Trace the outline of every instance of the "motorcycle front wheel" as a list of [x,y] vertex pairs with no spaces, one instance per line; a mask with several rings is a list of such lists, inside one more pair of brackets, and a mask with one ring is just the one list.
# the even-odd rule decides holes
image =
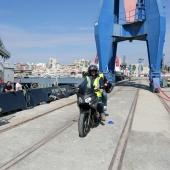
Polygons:
[[89,131],[89,123],[88,118],[89,120],[89,115],[87,114],[80,114],[78,125],[79,137],[85,137]]

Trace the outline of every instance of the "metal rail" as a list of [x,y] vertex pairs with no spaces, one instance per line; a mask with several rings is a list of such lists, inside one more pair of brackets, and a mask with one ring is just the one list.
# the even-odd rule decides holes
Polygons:
[[[108,170],[120,170],[122,165],[123,159],[127,144],[129,136],[131,129],[132,124],[134,115],[136,109],[137,101],[139,94],[139,90],[141,89],[137,89],[135,96],[130,109],[128,116],[123,129],[117,145],[114,153],[109,167]],[[141,85],[141,80],[140,83]]]
[[[163,97],[159,94],[156,94],[160,100],[162,104],[163,104],[165,108],[168,112],[170,115],[170,108],[166,102],[165,102]],[[168,101],[170,100],[164,99]],[[147,82],[149,83],[148,79]],[[163,93],[164,95],[166,94],[164,93]],[[163,91],[162,90],[162,92],[163,92]]]
[[55,109],[53,109],[40,115],[34,117],[26,120],[22,122],[18,123],[4,129],[0,130],[0,133],[2,133],[17,127],[23,124],[31,121],[46,115],[51,113],[55,111],[65,107],[68,106],[69,106],[76,103],[76,101],[72,102],[68,104],[62,106]]
[[0,167],[1,170],[5,170],[8,169],[14,165],[19,162],[26,157],[48,142],[50,141],[64,131],[75,123],[73,120],[78,118],[79,117],[75,117],[72,121],[72,119],[67,121],[61,128],[53,130],[55,131],[53,132],[44,138],[40,141],[35,144],[28,149],[23,152],[12,159]]
[[[163,97],[162,98],[159,94],[157,95],[163,105],[169,114],[170,114],[170,108],[166,102],[165,101]],[[169,99],[168,101],[170,102]]]

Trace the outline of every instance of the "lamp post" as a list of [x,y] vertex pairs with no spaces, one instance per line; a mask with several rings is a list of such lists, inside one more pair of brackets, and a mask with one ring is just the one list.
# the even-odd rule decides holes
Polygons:
[[142,71],[142,69],[143,63],[142,63],[144,59],[143,58],[139,58],[138,63],[139,63],[138,72],[139,77]]
[[168,62],[168,73],[170,73],[170,62]]

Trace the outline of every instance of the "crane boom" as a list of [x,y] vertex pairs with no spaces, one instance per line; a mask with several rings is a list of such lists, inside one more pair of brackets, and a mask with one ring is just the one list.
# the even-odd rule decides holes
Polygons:
[[0,55],[3,57],[1,58],[8,59],[10,58],[10,54],[6,49],[1,39],[0,40]]

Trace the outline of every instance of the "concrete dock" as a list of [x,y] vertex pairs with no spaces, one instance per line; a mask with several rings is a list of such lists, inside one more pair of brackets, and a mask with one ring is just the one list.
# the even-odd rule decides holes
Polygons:
[[[116,85],[113,90],[108,96],[108,108],[106,112],[106,121],[97,123],[90,131],[85,138],[80,138],[78,134],[78,124],[79,110],[76,103],[76,95],[53,102],[49,104],[38,106],[29,110],[23,111],[0,118],[0,169],[23,170],[30,170],[34,169],[49,170],[98,170],[116,169],[131,170],[170,170],[170,112],[163,104],[160,99],[161,98],[170,109],[170,100],[160,92],[160,95],[152,93],[149,89],[148,78],[142,78],[134,78],[130,81],[125,81]],[[163,88],[164,93],[170,96],[170,88]],[[138,92],[138,98],[134,98]],[[110,120],[114,124],[108,124]],[[132,105],[136,100],[136,105]],[[125,136],[126,140],[123,142]],[[134,110],[133,114],[130,113]]]

